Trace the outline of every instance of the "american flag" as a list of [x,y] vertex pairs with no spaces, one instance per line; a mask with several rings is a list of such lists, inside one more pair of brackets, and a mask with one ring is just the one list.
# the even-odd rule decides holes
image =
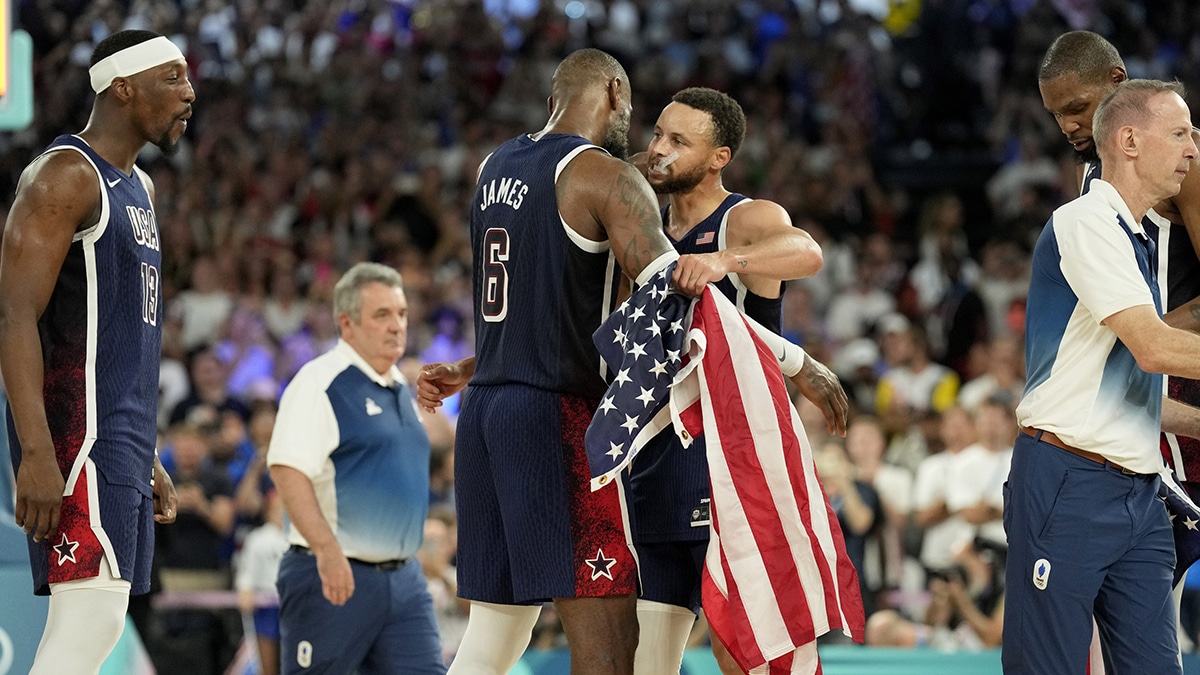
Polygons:
[[1187,493],[1175,480],[1173,474],[1168,470],[1161,474],[1162,481],[1159,488],[1159,496],[1166,504],[1171,521],[1176,553],[1176,563],[1174,573],[1173,585],[1177,585],[1189,569],[1200,557],[1200,510]]
[[[840,526],[817,480],[808,441],[787,393],[775,356],[754,334],[732,303],[709,287],[675,331],[670,330],[689,301],[666,290],[672,267],[643,286],[593,336],[617,376],[604,399],[614,407],[600,406],[586,437],[595,488],[607,483],[630,461],[644,440],[669,425],[687,447],[695,436],[704,434],[712,487],[710,538],[702,584],[703,603],[710,626],[744,670],[753,673],[820,673],[815,638],[837,627],[861,642],[865,623],[857,575],[846,553]],[[672,355],[680,332],[687,338],[677,347],[686,357],[686,364],[668,358],[670,386],[663,386],[641,352]],[[647,333],[663,346],[650,347],[639,342]],[[622,351],[608,346],[622,343],[614,332],[619,328],[625,337]],[[660,396],[643,402],[638,396],[644,390]],[[658,333],[647,325],[658,321]],[[623,370],[630,381],[618,381]]]
[[602,357],[615,374],[586,433],[585,444],[592,473],[592,489],[597,489],[614,480],[646,443],[670,422],[670,417],[657,414],[665,409],[670,385],[680,366],[691,299],[668,289],[675,265],[671,264],[642,286],[606,320],[592,337]]

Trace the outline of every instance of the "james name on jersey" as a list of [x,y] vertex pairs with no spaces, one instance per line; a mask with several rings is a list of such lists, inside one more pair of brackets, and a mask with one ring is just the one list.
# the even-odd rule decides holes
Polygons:
[[493,204],[502,203],[507,204],[515,210],[519,209],[530,187],[519,179],[503,177],[491,181],[481,188],[482,201],[479,209],[483,211]]

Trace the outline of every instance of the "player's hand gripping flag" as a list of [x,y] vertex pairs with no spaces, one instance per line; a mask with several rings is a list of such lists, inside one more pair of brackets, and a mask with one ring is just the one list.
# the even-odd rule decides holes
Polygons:
[[815,638],[837,627],[861,642],[865,622],[857,575],[845,551],[842,532],[817,480],[809,444],[788,395],[775,357],[750,329],[742,316],[724,296],[708,288],[688,313],[689,300],[669,292],[670,267],[638,290],[594,335],[594,340],[616,375],[586,435],[594,489],[614,480],[646,441],[661,429],[671,428],[686,447],[702,433],[711,474],[711,536],[703,578],[703,604],[712,629],[747,673],[820,673]]

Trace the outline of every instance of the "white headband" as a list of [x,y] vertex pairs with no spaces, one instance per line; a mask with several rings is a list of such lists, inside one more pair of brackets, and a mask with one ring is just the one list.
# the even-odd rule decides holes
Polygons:
[[166,37],[160,36],[129,47],[110,55],[89,68],[92,89],[98,94],[108,88],[114,78],[129,76],[160,65],[185,58],[179,48]]

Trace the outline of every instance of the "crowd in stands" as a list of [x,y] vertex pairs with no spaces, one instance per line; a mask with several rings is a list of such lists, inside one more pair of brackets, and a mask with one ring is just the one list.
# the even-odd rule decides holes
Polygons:
[[[544,125],[550,75],[560,59],[575,48],[594,45],[615,54],[628,68],[634,93],[630,148],[644,149],[655,115],[678,89],[699,84],[729,92],[747,111],[747,141],[724,175],[727,188],[780,203],[823,246],[824,267],[817,276],[787,285],[784,332],[838,372],[855,409],[847,438],[828,437],[818,410],[797,397],[824,483],[863,579],[870,643],[978,648],[998,645],[1003,599],[1002,485],[1017,428],[1012,414],[1023,387],[1023,309],[1031,245],[1053,209],[1078,194],[1069,147],[1037,96],[1036,67],[1046,47],[1062,31],[1085,27],[1103,33],[1122,51],[1132,77],[1178,78],[1200,92],[1200,17],[1190,0],[581,0],[25,0],[13,4],[16,23],[35,38],[36,120],[32,128],[0,136],[0,201],[7,213],[20,168],[55,136],[84,128],[92,104],[86,71],[93,45],[114,30],[142,27],[168,35],[185,49],[197,95],[195,114],[174,158],[148,149],[140,161],[154,179],[164,258],[165,323],[160,418],[163,456],[179,490],[179,522],[159,529],[158,591],[236,588],[248,614],[268,605],[271,555],[282,551],[277,504],[264,463],[279,393],[300,366],[337,341],[330,294],[340,272],[362,259],[383,262],[402,272],[411,313],[406,373],[425,362],[456,359],[472,353],[470,258],[465,215],[479,162],[504,139]],[[434,436],[432,508],[420,559],[433,591],[448,657],[465,627],[465,605],[455,597],[452,416]],[[134,608],[161,673],[183,654],[202,654],[187,672],[221,672],[243,623],[207,610]],[[537,628],[536,645],[562,645],[550,612]]]

